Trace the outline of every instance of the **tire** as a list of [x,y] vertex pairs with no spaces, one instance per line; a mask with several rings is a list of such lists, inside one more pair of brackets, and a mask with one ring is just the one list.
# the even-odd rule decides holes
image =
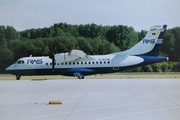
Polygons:
[[16,75],[16,80],[20,80],[21,76],[20,75]]
[[84,75],[82,74],[79,76],[77,77],[80,79],[84,79]]

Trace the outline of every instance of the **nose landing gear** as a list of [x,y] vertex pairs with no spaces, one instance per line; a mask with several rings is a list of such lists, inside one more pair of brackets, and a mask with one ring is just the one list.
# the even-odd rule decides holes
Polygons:
[[20,75],[16,75],[16,80],[20,80],[21,76]]

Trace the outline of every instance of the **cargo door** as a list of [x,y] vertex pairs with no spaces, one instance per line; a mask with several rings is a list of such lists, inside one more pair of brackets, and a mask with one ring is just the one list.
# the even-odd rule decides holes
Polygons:
[[117,56],[116,55],[113,59],[113,68],[111,69],[115,70],[119,70],[119,57]]

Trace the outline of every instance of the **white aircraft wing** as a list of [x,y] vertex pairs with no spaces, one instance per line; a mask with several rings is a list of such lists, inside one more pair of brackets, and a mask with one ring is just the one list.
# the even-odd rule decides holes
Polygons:
[[87,54],[80,50],[72,50],[69,52],[69,56],[73,56],[71,57],[75,56],[74,57],[76,56],[80,58],[86,58],[87,55],[85,55]]
[[62,62],[73,61],[74,60],[86,58],[87,56],[83,51],[79,50],[72,50],[68,53],[61,53],[55,54],[55,58],[56,62]]

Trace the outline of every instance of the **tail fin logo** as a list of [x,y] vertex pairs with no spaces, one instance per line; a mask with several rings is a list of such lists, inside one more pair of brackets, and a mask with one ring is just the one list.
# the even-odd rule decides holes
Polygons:
[[143,44],[154,44],[155,43],[155,39],[143,39]]

